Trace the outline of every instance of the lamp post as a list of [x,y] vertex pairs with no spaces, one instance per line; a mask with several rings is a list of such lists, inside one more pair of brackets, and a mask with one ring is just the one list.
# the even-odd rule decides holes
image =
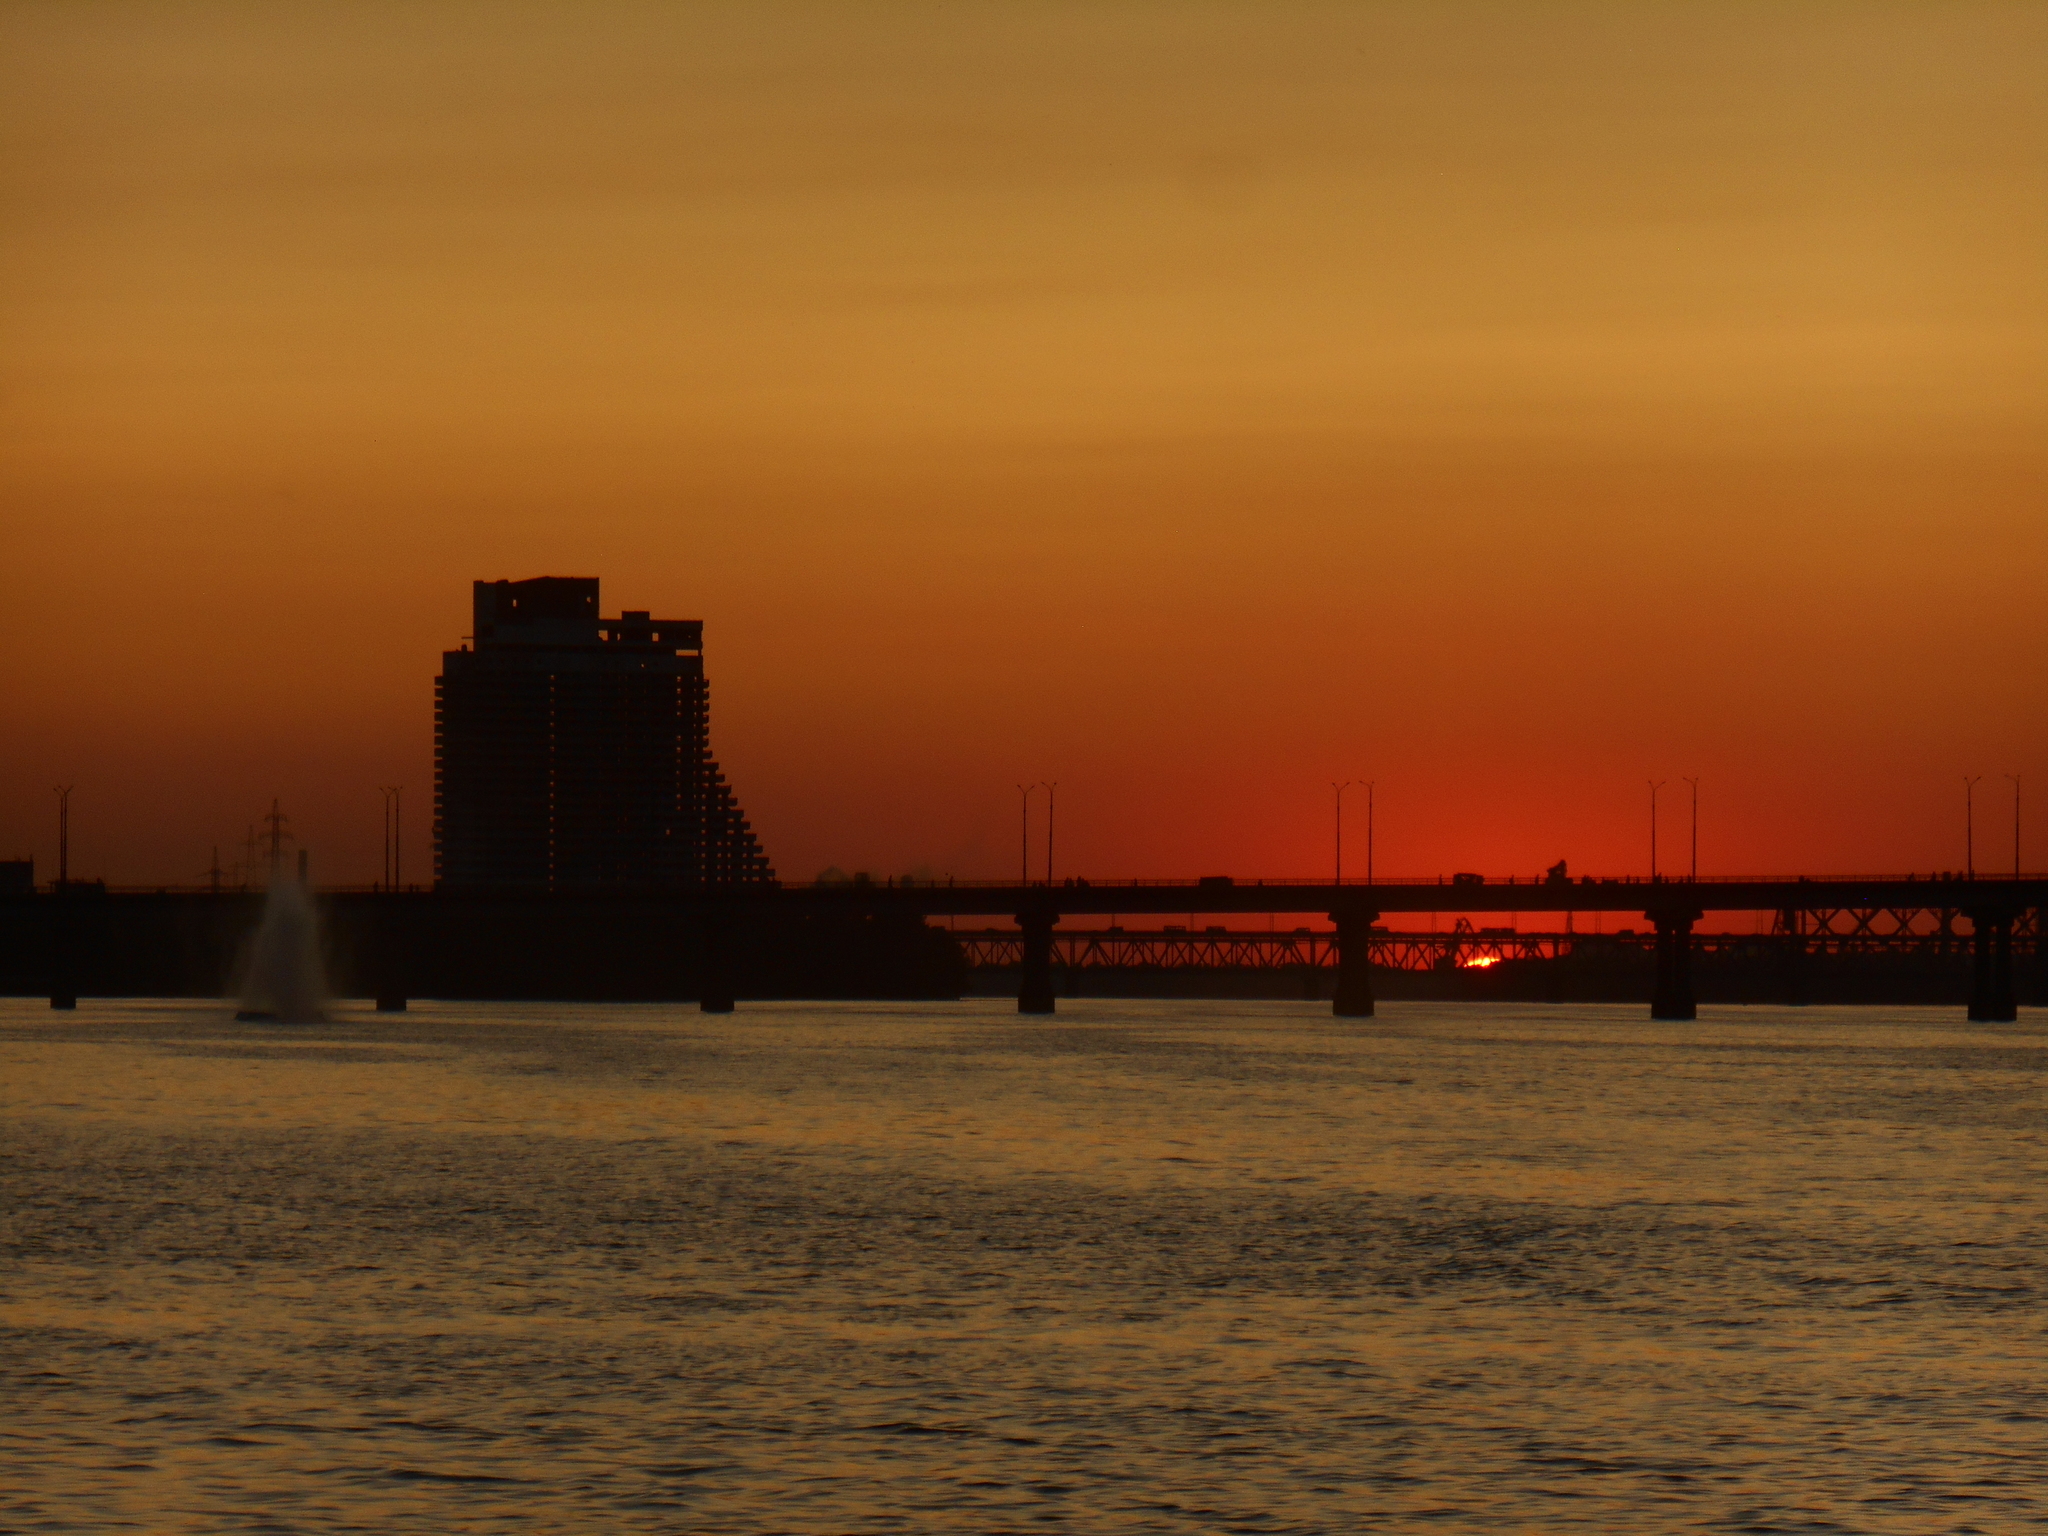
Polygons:
[[1366,781],[1365,786],[1368,790],[1368,806],[1367,883],[1370,888],[1374,881],[1374,794],[1376,781]]
[[1020,885],[1028,885],[1028,807],[1030,791],[1034,786],[1020,784],[1016,786],[1020,794]]
[[1648,781],[1650,794],[1650,878],[1653,884],[1657,879],[1657,794],[1665,781]]
[[1053,855],[1055,792],[1057,787],[1057,781],[1042,783],[1048,792],[1046,867],[1046,884],[1049,888],[1053,882]]
[[59,810],[59,864],[58,885],[60,889],[68,887],[68,801],[74,785],[55,786],[53,791],[57,798]]
[[2014,868],[2014,878],[2019,879],[2021,872],[2020,801],[2021,777],[2018,773],[2007,775],[2013,784]]
[[1974,880],[1974,841],[1973,800],[1974,784],[1982,778],[1978,776],[1964,776],[1966,791],[1966,878]]
[[402,879],[400,840],[400,798],[403,786],[379,786],[384,800],[384,887],[387,892],[398,889]]
[[1690,776],[1684,780],[1691,788],[1691,845],[1690,849],[1691,861],[1690,877],[1693,882],[1698,882],[1698,790],[1699,778]]
[[1342,882],[1342,794],[1356,781],[1346,781],[1340,784],[1332,781],[1335,800],[1335,871],[1334,884],[1341,886]]

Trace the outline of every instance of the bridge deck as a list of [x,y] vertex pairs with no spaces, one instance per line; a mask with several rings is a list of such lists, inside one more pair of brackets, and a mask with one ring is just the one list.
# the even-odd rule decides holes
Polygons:
[[981,916],[1027,912],[1066,915],[1294,914],[1335,912],[1411,913],[1767,911],[1856,908],[1907,908],[2015,912],[2048,904],[2048,876],[1952,878],[1895,876],[1746,877],[1693,880],[1583,879],[1568,882],[1446,879],[1335,884],[1285,881],[1091,882],[1051,885],[914,884],[797,886],[737,899],[803,909],[874,904],[938,915]]
[[[1334,883],[1304,880],[1075,880],[1058,884],[972,881],[838,882],[697,890],[619,889],[596,891],[420,890],[391,893],[363,887],[323,887],[322,898],[335,901],[521,903],[648,903],[690,910],[805,913],[865,909],[947,916],[1169,916],[1177,914],[1438,914],[1609,912],[1642,914],[1850,909],[2017,912],[2048,906],[2048,874],[1980,875],[1743,876],[1651,881],[1640,877],[1585,877],[1564,881],[1459,876]],[[186,887],[112,888],[93,885],[68,892],[73,898],[216,895],[224,899],[247,899],[253,892]]]

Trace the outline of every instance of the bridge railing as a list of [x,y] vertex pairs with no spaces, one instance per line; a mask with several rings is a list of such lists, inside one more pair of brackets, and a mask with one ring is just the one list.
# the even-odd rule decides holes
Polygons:
[[[1481,876],[1459,875],[1377,877],[1371,882],[1346,878],[1340,888],[1364,893],[1377,888],[1439,887],[1461,890],[1546,890],[1625,886],[1662,887],[1695,885],[1936,883],[1966,886],[2048,881],[2048,873],[1928,872],[1904,873],[1702,875],[1697,877],[1631,875],[1574,877],[1558,881],[1545,876]],[[1052,882],[946,878],[888,877],[870,880],[784,881],[781,888],[798,890],[901,889],[1059,889],[1228,891],[1262,889],[1337,888],[1337,882],[1319,877],[1282,877],[1220,880],[1216,877],[1091,879],[1075,877]]]
[[[1053,963],[1071,969],[1280,970],[1338,968],[1341,953],[1335,931],[1124,930],[1062,929],[1050,937]],[[1374,929],[1366,946],[1372,966],[1394,970],[1479,969],[1516,960],[1562,960],[1580,953],[1655,952],[1655,930],[1591,934],[1558,930],[1437,932]],[[1971,940],[1966,934],[1919,931],[1880,933],[1820,932],[1796,936],[1797,948],[1805,955],[1967,956]],[[971,968],[1004,970],[1021,964],[1025,936],[1017,929],[954,930],[951,935]],[[1780,956],[1796,941],[1784,933],[1703,932],[1691,936],[1696,956]],[[2015,927],[2013,940],[2017,954],[2037,953],[2041,936],[2033,924]]]
[[[1340,888],[1362,895],[1379,888],[1406,890],[1431,886],[1464,892],[1475,890],[1508,892],[1630,887],[1657,889],[1693,886],[1927,884],[1971,888],[2048,881],[2048,872],[2022,873],[1933,871],[1904,873],[1702,875],[1697,878],[1643,875],[1579,876],[1557,881],[1545,876],[1497,876],[1453,875],[1378,877],[1371,882],[1346,878]],[[771,889],[805,892],[856,892],[866,890],[1112,890],[1183,891],[1196,898],[1206,892],[1239,892],[1262,889],[1339,888],[1334,881],[1319,877],[1066,879],[1053,882],[954,878],[886,877],[866,880],[779,881]],[[262,894],[265,884],[150,883],[116,884],[82,880],[69,882],[76,891],[126,895]],[[319,894],[373,895],[389,892],[382,884],[316,884]],[[431,885],[407,883],[403,894],[431,893]],[[49,892],[56,882],[43,882],[37,890]],[[617,894],[690,894],[654,891]],[[1198,899],[1190,909],[1202,911]]]

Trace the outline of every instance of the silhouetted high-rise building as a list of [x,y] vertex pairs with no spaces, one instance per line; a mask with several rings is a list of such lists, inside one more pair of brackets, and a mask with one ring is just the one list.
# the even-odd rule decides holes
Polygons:
[[771,882],[774,873],[710,751],[701,621],[653,619],[647,611],[600,619],[598,578],[546,578],[474,583],[473,646],[446,654],[436,689],[435,861],[437,882],[446,887],[546,890],[681,888]]

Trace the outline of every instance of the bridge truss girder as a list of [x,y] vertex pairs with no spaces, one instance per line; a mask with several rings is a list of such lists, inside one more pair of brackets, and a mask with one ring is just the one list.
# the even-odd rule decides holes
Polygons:
[[[1339,952],[1335,931],[1284,932],[1215,930],[1178,932],[1147,930],[1055,929],[1052,936],[1052,963],[1064,969],[1301,971],[1337,969]],[[1692,953],[1703,956],[1782,954],[1795,947],[1809,955],[1838,954],[1965,955],[1971,950],[1971,929],[1961,912],[1878,908],[1821,910],[1801,914],[1792,926],[1781,912],[1768,934],[1692,933]],[[1456,928],[1444,932],[1374,930],[1368,944],[1371,965],[1384,970],[1423,971],[1486,967],[1512,961],[1567,959],[1576,954],[1655,953],[1656,930],[1600,934],[1474,929],[1462,919]],[[955,932],[970,967],[1009,969],[1023,964],[1023,934],[1013,929]],[[2031,910],[2015,919],[2012,940],[2015,950],[2038,952],[2041,942],[2040,916]]]

